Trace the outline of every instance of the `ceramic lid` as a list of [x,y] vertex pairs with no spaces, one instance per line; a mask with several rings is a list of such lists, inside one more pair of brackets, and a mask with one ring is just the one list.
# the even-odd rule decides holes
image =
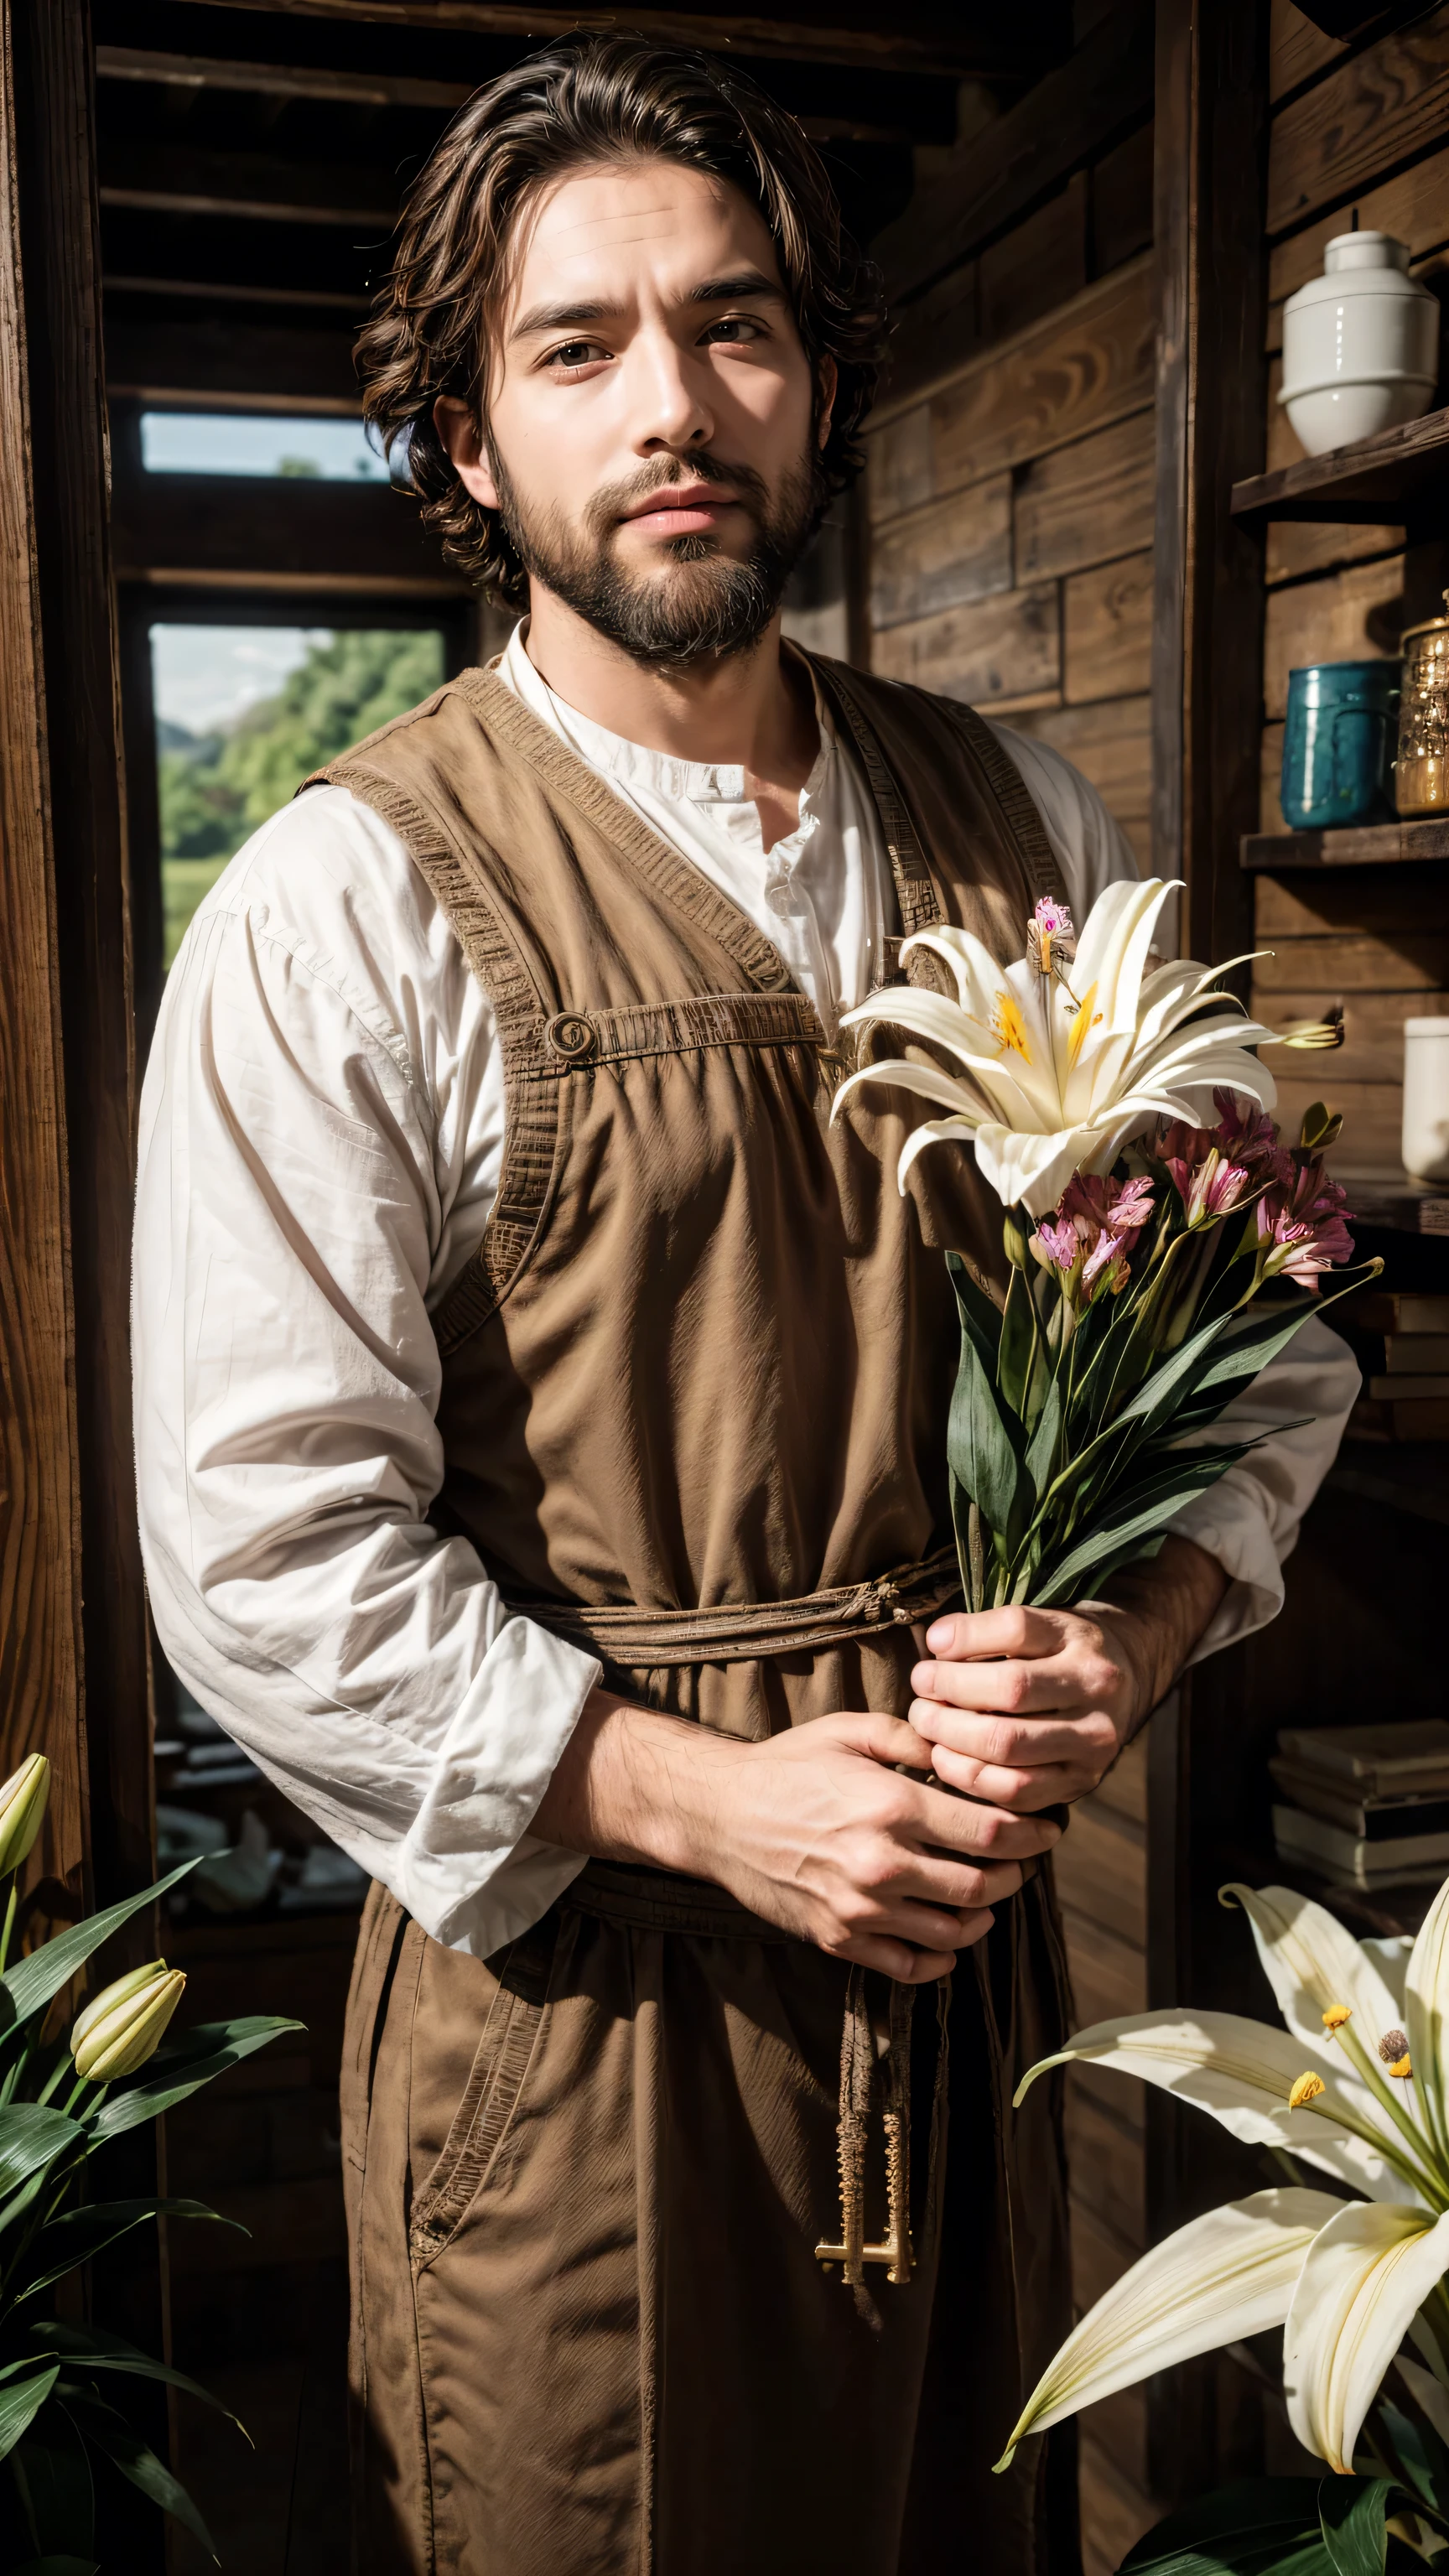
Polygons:
[[1383,231],[1355,230],[1333,237],[1326,243],[1324,273],[1330,275],[1357,269],[1396,269],[1406,272],[1409,264],[1410,245]]

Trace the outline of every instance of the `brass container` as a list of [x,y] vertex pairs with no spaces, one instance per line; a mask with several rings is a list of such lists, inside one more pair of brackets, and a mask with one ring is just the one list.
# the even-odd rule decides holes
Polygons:
[[1449,811],[1449,614],[1408,629],[1402,637],[1403,667],[1395,780],[1396,807],[1400,817],[1431,816]]

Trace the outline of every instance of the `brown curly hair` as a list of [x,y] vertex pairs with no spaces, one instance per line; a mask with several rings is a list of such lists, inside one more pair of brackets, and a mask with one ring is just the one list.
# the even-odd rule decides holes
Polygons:
[[744,74],[694,49],[662,48],[635,34],[604,34],[567,39],[532,56],[481,90],[457,116],[409,192],[399,221],[397,259],[356,345],[366,418],[421,497],[423,520],[440,534],[446,559],[500,606],[526,605],[527,577],[498,514],[473,500],[458,477],[433,421],[433,402],[445,393],[468,401],[481,427],[487,418],[487,326],[504,284],[508,246],[520,213],[541,187],[572,167],[609,160],[666,159],[729,181],[756,207],[772,236],[804,349],[817,373],[826,356],[837,364],[838,388],[820,466],[828,495],[845,490],[864,462],[858,434],[870,406],[885,346],[886,322],[881,276],[845,233],[829,175],[801,127]]

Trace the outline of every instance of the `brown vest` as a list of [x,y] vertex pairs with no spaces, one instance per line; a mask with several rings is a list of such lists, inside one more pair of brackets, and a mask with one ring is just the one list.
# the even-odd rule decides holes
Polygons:
[[[922,1157],[900,1197],[896,1158],[922,1104],[885,1090],[828,1119],[838,1065],[815,1012],[762,932],[684,856],[656,836],[489,671],[471,670],[320,774],[375,808],[399,834],[443,907],[494,1007],[506,1076],[506,1148],[498,1201],[479,1251],[437,1309],[445,1476],[439,1519],[471,1538],[508,1598],[585,1641],[568,1610],[651,1613],[669,1649],[626,1634],[605,1654],[631,1694],[749,1738],[842,1707],[905,1712],[916,1645],[910,1589],[898,1617],[874,1594],[785,1653],[721,1647],[661,1613],[718,1613],[852,1591],[949,1545],[944,1433],[959,1332],[942,1247],[957,1247],[984,1281],[1001,1277],[1001,1209],[963,1148]],[[822,688],[870,781],[890,849],[903,933],[939,919],[971,928],[1002,961],[1021,954],[1032,903],[1063,890],[1042,824],[1014,768],[976,716],[956,704],[817,659]]]

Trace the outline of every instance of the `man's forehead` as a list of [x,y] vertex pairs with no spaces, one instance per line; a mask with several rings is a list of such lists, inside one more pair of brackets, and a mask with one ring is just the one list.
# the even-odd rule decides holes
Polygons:
[[701,255],[710,269],[751,264],[777,274],[773,244],[759,215],[739,191],[727,183],[668,162],[652,161],[634,166],[606,167],[571,172],[545,192],[520,242],[512,285],[513,299],[531,301],[550,275],[576,285],[585,273],[599,284],[637,264],[641,253],[656,270],[662,255],[686,294],[695,283]]

